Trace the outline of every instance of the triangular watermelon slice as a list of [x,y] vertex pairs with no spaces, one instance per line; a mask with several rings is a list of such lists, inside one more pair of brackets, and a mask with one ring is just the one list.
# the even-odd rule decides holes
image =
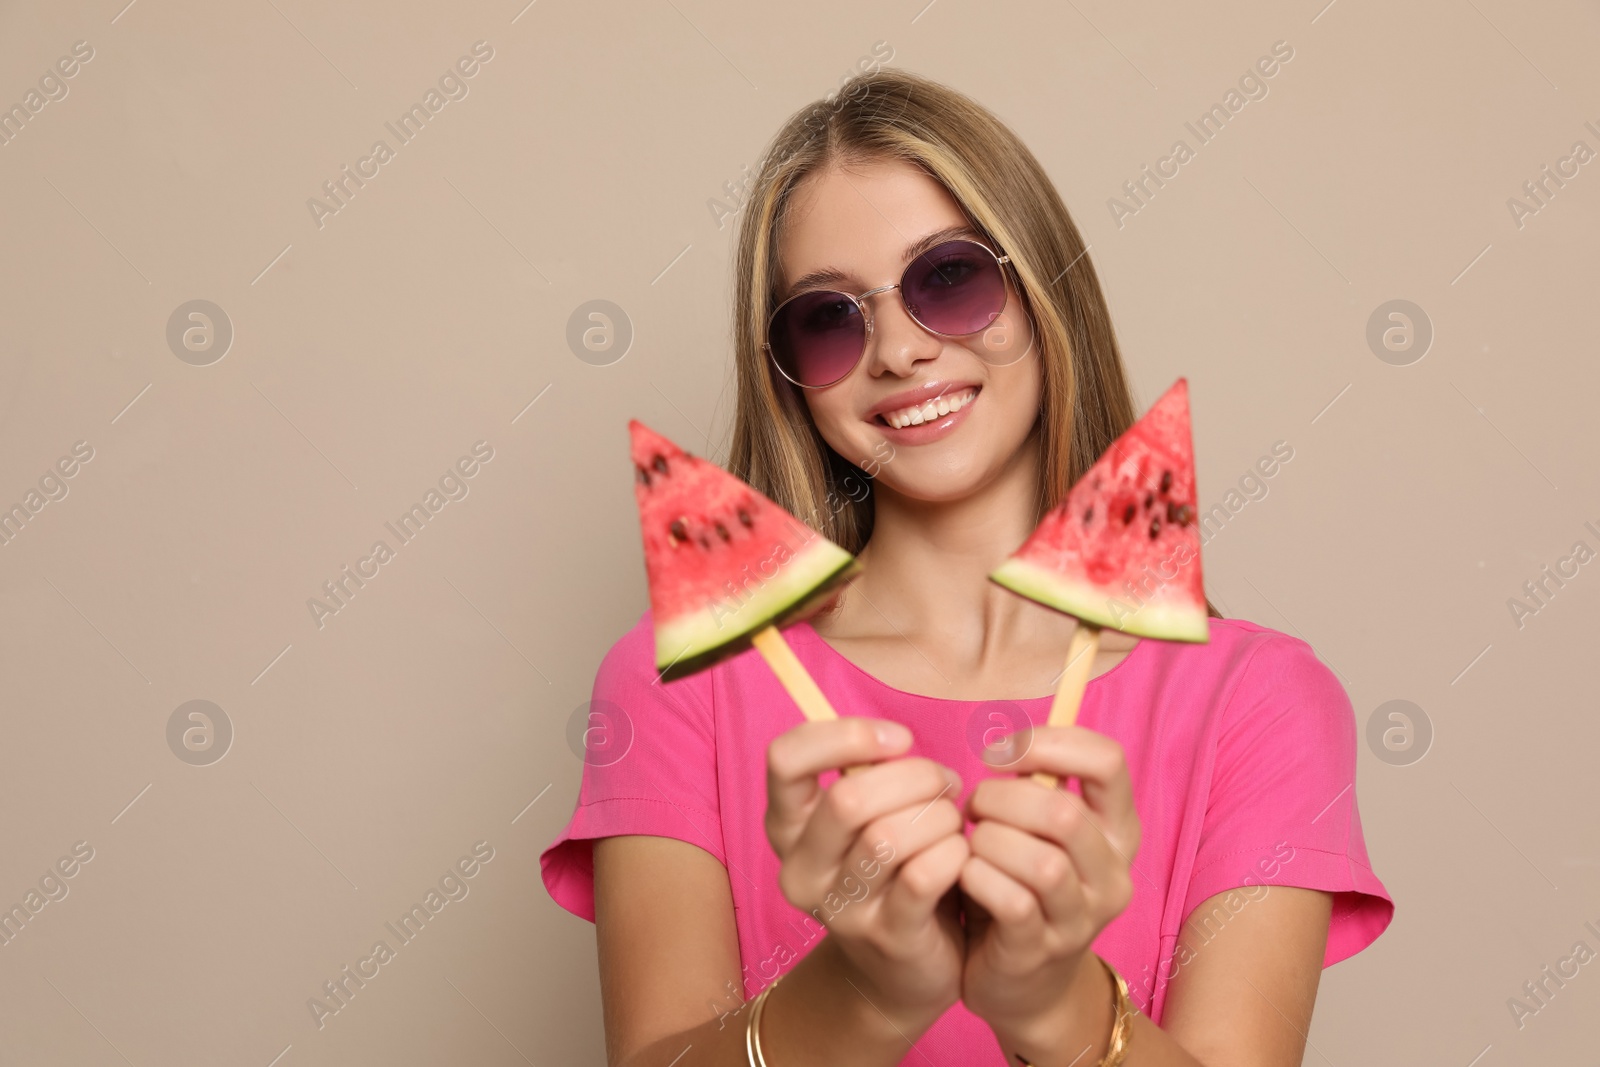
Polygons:
[[665,681],[683,677],[746,648],[757,630],[798,620],[826,602],[838,586],[860,570],[855,557],[805,525],[779,505],[714,464],[690,454],[637,420],[630,420],[631,450],[656,642],[656,666]]
[[1026,597],[1104,627],[1146,637],[1200,643],[1208,642],[1209,626],[1202,580],[1196,487],[1186,379],[1180,378],[1134,425],[1119,437],[1071,489],[1065,500],[1046,515],[1024,544],[989,577]]

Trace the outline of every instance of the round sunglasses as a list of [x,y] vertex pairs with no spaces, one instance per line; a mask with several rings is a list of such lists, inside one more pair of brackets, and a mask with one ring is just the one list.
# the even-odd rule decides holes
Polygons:
[[898,283],[871,289],[857,296],[831,289],[812,290],[792,296],[776,307],[769,317],[766,340],[762,345],[782,375],[802,388],[823,388],[844,379],[861,360],[874,325],[866,298],[892,289],[897,290],[908,314],[925,329],[942,336],[968,336],[989,327],[1006,306],[1007,290],[1001,265],[1010,261],[979,242],[964,239],[945,242],[923,253],[907,266]]

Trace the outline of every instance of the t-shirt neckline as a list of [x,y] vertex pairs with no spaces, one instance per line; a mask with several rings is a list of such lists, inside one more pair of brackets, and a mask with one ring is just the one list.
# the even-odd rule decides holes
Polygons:
[[[909,692],[891,685],[861,667],[827,642],[814,628],[809,620],[803,620],[791,627],[791,632],[802,631],[809,642],[821,648],[823,654],[840,662],[849,670],[861,676],[871,684],[901,698],[955,705],[969,705],[995,702],[992,700],[947,698]],[[1152,639],[1141,637],[1131,651],[1109,670],[1089,680],[1086,686],[1090,687],[1123,671]],[[1017,699],[1010,702],[1022,705],[1037,705],[1053,700],[1055,693],[1041,696]]]

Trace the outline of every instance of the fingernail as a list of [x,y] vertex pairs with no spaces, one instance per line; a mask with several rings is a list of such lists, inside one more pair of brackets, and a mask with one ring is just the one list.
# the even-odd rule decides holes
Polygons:
[[1013,759],[1015,748],[1015,743],[1011,734],[992,744],[985,746],[982,752],[983,758],[988,762],[1004,762]]
[[880,744],[887,748],[894,749],[903,748],[911,742],[912,738],[911,732],[904,726],[890,722],[880,722],[876,728],[876,735]]

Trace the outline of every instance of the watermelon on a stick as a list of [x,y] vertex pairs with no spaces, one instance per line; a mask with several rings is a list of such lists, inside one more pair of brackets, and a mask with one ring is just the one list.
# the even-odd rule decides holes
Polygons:
[[[1039,524],[1024,544],[989,576],[992,580],[1030,599],[1078,617],[1078,622],[1050,714],[1048,725],[1070,725],[1075,719],[1104,626],[1147,638],[1200,643],[1208,642],[1209,626],[1202,580],[1195,473],[1186,379],[1180,378],[1134,425],[1118,438]],[[1034,778],[1053,787],[1056,777],[1040,771]]]
[[630,419],[631,451],[655,634],[656,666],[664,681],[684,677],[754,645],[809,720],[838,717],[777,629],[812,614],[861,568],[855,557],[807,526],[745,482],[708,461],[692,455],[638,421]]

